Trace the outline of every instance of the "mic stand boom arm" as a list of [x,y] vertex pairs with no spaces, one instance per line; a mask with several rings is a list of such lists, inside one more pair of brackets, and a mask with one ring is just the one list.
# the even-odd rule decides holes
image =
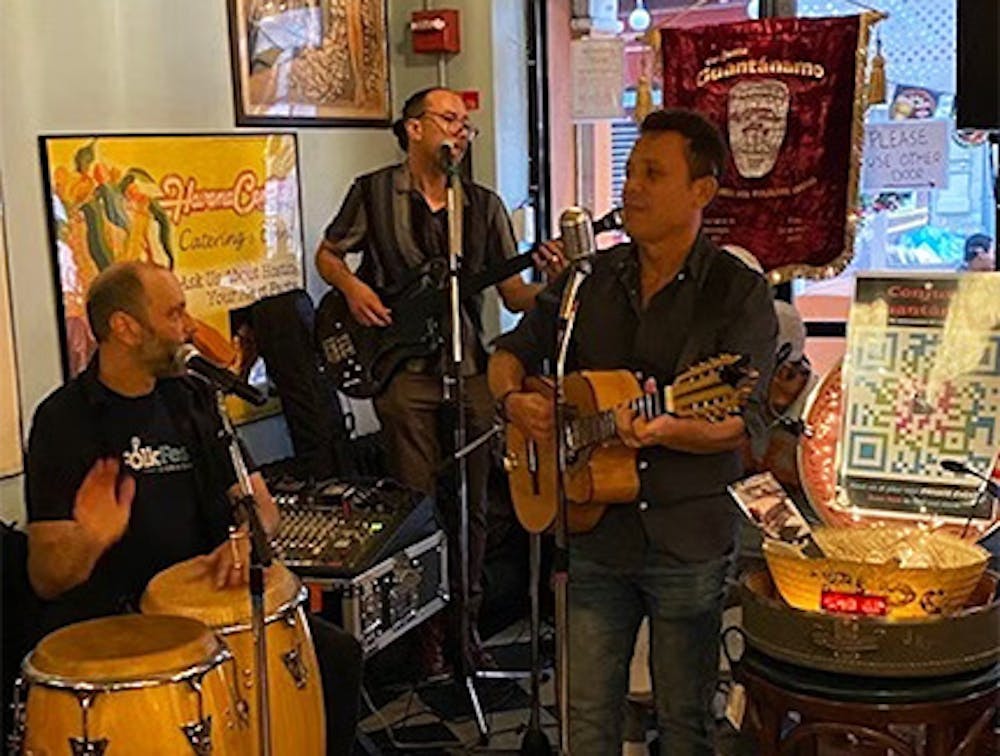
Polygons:
[[267,661],[264,595],[264,569],[272,564],[273,556],[268,537],[260,519],[249,473],[240,445],[227,411],[223,390],[216,390],[217,403],[223,427],[219,435],[226,441],[239,492],[235,502],[237,520],[242,519],[248,524],[251,546],[251,554],[249,570],[249,586],[251,605],[251,626],[255,655],[255,675],[258,730],[258,753],[262,756],[271,756],[269,693]]

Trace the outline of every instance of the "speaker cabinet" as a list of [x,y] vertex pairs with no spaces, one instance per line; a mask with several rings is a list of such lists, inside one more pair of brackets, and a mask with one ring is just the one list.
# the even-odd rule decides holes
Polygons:
[[957,124],[959,128],[1000,129],[1000,57],[998,53],[998,41],[1000,37],[1000,0],[958,0],[958,28],[957,41],[958,55],[957,78]]

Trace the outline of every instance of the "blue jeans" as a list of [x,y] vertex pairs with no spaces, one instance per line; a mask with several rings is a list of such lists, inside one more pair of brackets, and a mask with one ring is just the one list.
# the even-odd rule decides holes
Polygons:
[[628,670],[637,631],[644,615],[650,616],[650,660],[661,754],[712,756],[714,730],[710,707],[717,680],[724,585],[731,561],[730,557],[692,565],[664,565],[651,553],[640,571],[617,570],[592,561],[570,549],[569,622],[570,753],[574,756],[616,756],[621,753],[623,709],[628,683]]

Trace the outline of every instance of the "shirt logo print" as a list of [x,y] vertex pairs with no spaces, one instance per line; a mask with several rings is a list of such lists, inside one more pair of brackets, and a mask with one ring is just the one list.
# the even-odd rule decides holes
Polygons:
[[190,455],[186,447],[177,447],[166,444],[155,447],[144,445],[139,437],[133,436],[131,440],[131,448],[122,452],[123,463],[134,472],[161,473],[167,473],[188,470],[193,467]]

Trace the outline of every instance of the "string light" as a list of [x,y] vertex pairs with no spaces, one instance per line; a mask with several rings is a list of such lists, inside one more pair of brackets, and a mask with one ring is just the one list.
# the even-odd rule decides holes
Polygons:
[[636,0],[636,6],[628,17],[628,21],[630,28],[637,32],[645,32],[650,26],[652,20],[650,14],[646,8],[644,0]]

